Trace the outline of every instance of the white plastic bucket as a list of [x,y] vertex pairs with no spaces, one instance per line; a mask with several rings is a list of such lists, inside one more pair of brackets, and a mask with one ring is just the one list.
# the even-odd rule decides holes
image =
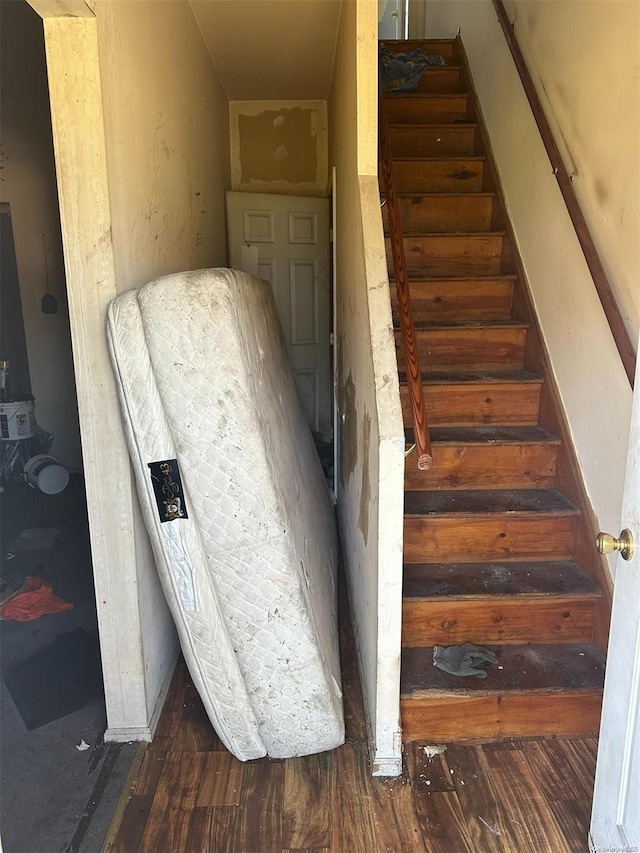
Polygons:
[[57,494],[63,491],[69,482],[69,473],[55,458],[44,454],[40,454],[29,459],[24,468],[29,485],[46,494]]
[[5,402],[0,402],[0,436],[2,440],[20,440],[33,437],[35,430],[34,399],[25,399]]

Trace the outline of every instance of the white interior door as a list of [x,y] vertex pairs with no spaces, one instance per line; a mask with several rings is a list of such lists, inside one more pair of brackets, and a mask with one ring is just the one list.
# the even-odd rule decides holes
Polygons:
[[391,39],[407,39],[407,14],[408,0],[378,0],[378,37],[380,40]]
[[597,762],[590,840],[591,851],[618,850],[640,850],[640,540],[640,389],[640,362],[637,370],[621,527],[630,530],[635,540],[635,552],[628,562],[620,554],[617,558],[611,628],[607,662],[603,710]]
[[329,216],[329,199],[227,191],[227,237],[230,266],[268,281],[271,285],[285,338],[290,363],[309,425],[327,439],[332,435],[331,351],[330,344],[331,318]]

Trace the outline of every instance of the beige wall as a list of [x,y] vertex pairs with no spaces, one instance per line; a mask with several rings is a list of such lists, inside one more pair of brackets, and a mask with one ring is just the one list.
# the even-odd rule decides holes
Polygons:
[[601,256],[634,347],[640,332],[640,81],[638,74],[640,58],[640,2],[633,0],[506,0],[507,11],[535,82],[568,170],[573,176],[573,186]]
[[[492,5],[491,0],[432,0],[427,9],[427,37],[452,37],[460,27],[526,273],[590,499],[602,530],[617,530],[619,525],[632,394],[614,343]],[[523,49],[536,57],[563,145],[570,151],[576,173],[574,184],[583,202],[635,344],[640,304],[638,281],[638,82],[637,3],[545,0],[533,3],[516,3],[518,15],[524,27]]]
[[327,167],[327,112],[326,101],[233,101],[229,103],[230,125],[231,177],[232,189],[240,191],[303,195],[326,195],[328,178]]
[[373,773],[393,776],[402,771],[399,727],[399,670],[401,609],[404,442],[393,339],[388,284],[377,178],[377,3],[373,0],[344,0],[329,107],[330,162],[336,166],[336,213],[335,234],[337,310],[337,381],[340,430],[339,438],[338,512],[365,704],[371,737]]
[[[41,18],[25,3],[2,3],[2,34],[0,79],[2,87],[1,157],[3,170],[0,185],[0,201],[10,203],[32,389],[36,402],[36,414],[39,425],[55,435],[51,452],[71,470],[81,470],[82,463],[61,239],[44,49],[44,39]],[[41,300],[47,289],[47,265],[50,290],[58,301],[58,314],[42,314]],[[47,260],[45,265],[44,235],[46,240]]]
[[96,5],[104,102],[105,131],[118,291],[139,286],[155,277],[176,271],[226,264],[224,190],[230,188],[229,159],[228,105],[188,3],[183,0],[134,0],[99,0]]
[[330,87],[337,30],[342,0],[211,0],[189,0],[208,47],[225,92],[230,100],[307,99],[326,99]]

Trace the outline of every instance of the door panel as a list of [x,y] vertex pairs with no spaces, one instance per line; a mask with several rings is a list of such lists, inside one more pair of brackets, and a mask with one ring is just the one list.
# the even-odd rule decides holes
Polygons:
[[640,389],[640,360],[636,379],[621,526],[630,530],[635,538],[635,552],[631,560],[625,560],[619,555],[617,559],[601,728],[597,764],[590,838],[591,850],[640,850]]
[[304,411],[311,428],[328,437],[332,431],[330,333],[331,325],[329,214],[329,199],[323,198],[236,192],[228,191],[227,196],[227,223],[229,262],[232,267],[256,275],[270,283],[284,334],[288,355]]
[[378,5],[378,38],[381,40],[393,40],[406,38],[406,20],[408,12],[408,0],[379,0]]

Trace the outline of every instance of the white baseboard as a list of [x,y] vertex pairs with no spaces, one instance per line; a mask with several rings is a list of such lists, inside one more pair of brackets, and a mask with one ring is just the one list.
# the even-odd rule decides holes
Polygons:
[[370,753],[373,757],[372,762],[372,776],[379,777],[396,777],[402,775],[402,740],[401,731],[393,733],[393,749],[391,755],[381,755],[376,753],[375,745],[370,741]]
[[107,727],[104,737],[105,742],[113,742],[120,743],[124,742],[143,741],[150,742],[153,738],[172,681],[180,650],[178,646],[175,652],[173,664],[167,668],[167,675],[162,685],[148,726],[138,727]]
[[125,743],[143,741],[149,742],[153,739],[153,734],[150,726],[145,727],[110,727],[106,729],[104,736],[105,742]]
[[377,777],[399,777],[402,773],[402,757],[376,757],[372,764],[372,776]]

